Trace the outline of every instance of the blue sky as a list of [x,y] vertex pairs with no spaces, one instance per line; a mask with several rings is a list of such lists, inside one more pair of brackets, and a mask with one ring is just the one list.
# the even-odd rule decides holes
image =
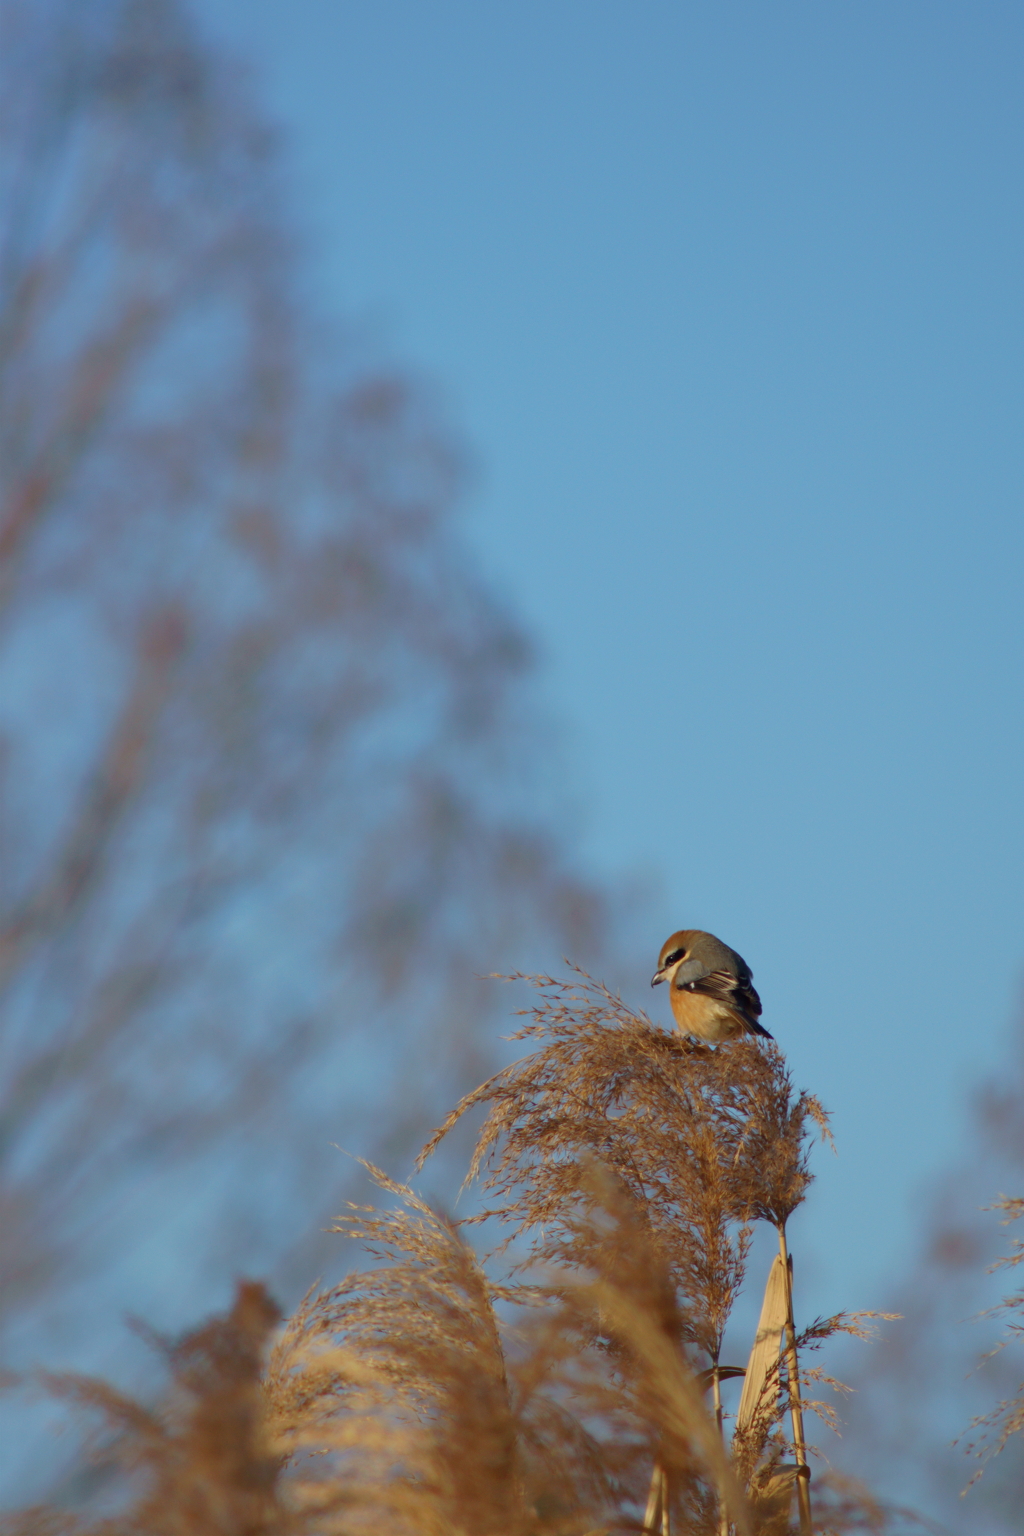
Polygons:
[[248,60],[286,133],[299,219],[310,238],[312,279],[325,310],[365,327],[385,351],[432,379],[476,466],[464,526],[489,576],[519,611],[540,646],[542,697],[561,737],[558,768],[578,805],[580,853],[607,878],[638,873],[653,884],[650,940],[628,999],[668,1014],[646,985],[661,941],[676,925],[710,927],[746,955],[796,1077],[833,1108],[840,1157],[824,1159],[802,1236],[814,1309],[876,1305],[914,1240],[914,1205],[923,1181],[957,1154],[965,1091],[998,1063],[1024,991],[1024,536],[1021,371],[1024,10],[1006,3],[640,4],[537,0],[201,0],[205,27]]

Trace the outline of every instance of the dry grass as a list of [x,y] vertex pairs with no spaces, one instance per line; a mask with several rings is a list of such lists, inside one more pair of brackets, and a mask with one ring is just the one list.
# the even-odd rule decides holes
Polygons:
[[[745,1273],[752,1222],[767,1221],[779,1229],[807,1192],[809,1138],[828,1129],[816,1100],[794,1091],[778,1048],[743,1040],[712,1050],[664,1033],[580,972],[571,981],[536,979],[539,996],[520,1035],[537,1048],[465,1098],[427,1145],[424,1158],[469,1109],[487,1106],[470,1172],[488,1197],[485,1210],[459,1224],[431,1209],[414,1191],[371,1169],[386,1207],[352,1206],[335,1228],[369,1255],[373,1264],[304,1302],[265,1355],[275,1315],[259,1287],[241,1287],[234,1311],[168,1350],[172,1392],[162,1409],[142,1408],[99,1384],[59,1382],[58,1390],[100,1413],[116,1434],[100,1450],[127,1470],[125,1513],[79,1524],[51,1510],[31,1510],[7,1528],[24,1536],[87,1530],[91,1536],[177,1536],[180,1531],[300,1536],[616,1536],[656,1530],[676,1536],[787,1536],[794,1531],[891,1530],[898,1518],[861,1494],[823,1482],[809,1499],[800,1413],[805,1386],[828,1378],[806,1368],[806,1353],[857,1322],[848,1316],[820,1320],[793,1337],[789,1262],[776,1262],[740,1423],[730,1436],[720,1394],[722,1337]],[[478,1258],[465,1232],[487,1218],[501,1227],[495,1252]]]
[[[979,1458],[983,1464],[972,1479],[972,1484],[982,1474],[985,1462],[1002,1452],[1012,1437],[1024,1433],[1024,1381],[1013,1396],[1005,1400],[989,1413],[974,1419],[971,1429],[978,1433],[968,1442],[967,1451]],[[1024,1285],[1005,1298],[991,1313],[1008,1317],[1006,1338],[997,1346],[1001,1350],[1012,1341],[1024,1338]],[[991,1208],[1005,1212],[1002,1222],[1006,1225],[1024,1217],[1024,1198],[1003,1197]],[[1012,1239],[1010,1253],[999,1259],[992,1269],[1014,1268],[1024,1263],[1024,1239]]]
[[172,1382],[161,1407],[148,1408],[100,1381],[76,1376],[46,1376],[43,1381],[54,1394],[95,1416],[99,1426],[92,1448],[94,1461],[121,1474],[117,1487],[127,1506],[124,1510],[90,1522],[55,1509],[31,1509],[5,1522],[4,1530],[14,1536],[71,1536],[88,1531],[94,1536],[267,1536],[293,1529],[279,1496],[283,1460],[270,1441],[262,1380],[266,1344],[281,1315],[261,1285],[243,1282],[238,1285],[233,1309],[172,1345],[161,1345]]
[[571,981],[529,977],[540,997],[516,1038],[546,1042],[540,1048],[466,1096],[426,1145],[421,1164],[463,1115],[482,1104],[489,1107],[467,1179],[479,1179],[492,1201],[477,1221],[497,1214],[506,1228],[506,1244],[527,1237],[530,1258],[576,1268],[588,1259],[578,1240],[575,1216],[592,1199],[580,1179],[580,1167],[596,1160],[616,1175],[645,1223],[648,1243],[664,1264],[680,1302],[682,1337],[717,1362],[726,1321],[744,1278],[751,1220],[764,1219],[783,1224],[809,1188],[808,1131],[812,1126],[827,1135],[827,1117],[820,1103],[808,1094],[794,1096],[782,1053],[774,1046],[743,1040],[717,1051],[661,1030],[581,972]]
[[[455,1226],[429,1210],[415,1195],[378,1175],[381,1186],[404,1201],[396,1212],[358,1211],[345,1219],[345,1228],[383,1261],[380,1268],[348,1279],[304,1308],[291,1324],[270,1365],[268,1384],[278,1431],[296,1466],[295,1497],[322,1529],[354,1530],[385,1523],[394,1531],[585,1531],[637,1529],[656,1450],[666,1457],[680,1480],[680,1496],[706,1504],[703,1481],[729,1478],[724,1452],[698,1383],[676,1347],[678,1331],[663,1276],[650,1273],[625,1201],[607,1185],[593,1215],[595,1268],[557,1286],[499,1286],[490,1281]],[[745,1529],[741,1498],[734,1490],[739,1530]]]

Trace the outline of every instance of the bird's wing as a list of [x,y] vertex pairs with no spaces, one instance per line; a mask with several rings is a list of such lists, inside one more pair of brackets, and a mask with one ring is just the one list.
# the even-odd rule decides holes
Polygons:
[[761,1001],[749,975],[739,977],[726,970],[715,970],[695,980],[684,984],[682,988],[708,996],[722,1003],[736,1013],[753,1033],[764,1035],[768,1033],[758,1021],[762,1011]]

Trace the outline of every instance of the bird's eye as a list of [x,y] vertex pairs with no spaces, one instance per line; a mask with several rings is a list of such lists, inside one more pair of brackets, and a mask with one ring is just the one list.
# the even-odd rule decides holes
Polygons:
[[670,953],[666,958],[664,962],[665,966],[671,965],[684,958],[686,953],[685,949],[677,949]]

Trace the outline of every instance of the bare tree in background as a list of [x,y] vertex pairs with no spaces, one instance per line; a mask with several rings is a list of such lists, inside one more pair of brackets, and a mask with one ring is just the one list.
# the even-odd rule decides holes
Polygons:
[[[1010,1437],[1000,1453],[984,1462],[982,1475],[967,1489],[980,1468],[976,1452],[997,1449],[998,1433],[984,1434],[970,1421],[993,1414],[997,1404],[1020,1396],[1024,1365],[1019,1334],[1006,1340],[1006,1313],[991,1313],[1009,1288],[1006,1266],[994,1267],[1010,1250],[1010,1236],[995,1205],[1000,1198],[1024,1193],[1024,1019],[1008,1043],[1000,1075],[974,1092],[966,1154],[936,1181],[922,1216],[919,1254],[912,1269],[890,1300],[905,1320],[890,1326],[886,1338],[850,1373],[854,1386],[841,1464],[867,1478],[876,1489],[910,1503],[954,1532],[969,1531],[972,1536],[1017,1536],[1024,1506],[1024,1444],[1019,1434]],[[950,1137],[961,1137],[962,1126],[954,1125]]]
[[601,901],[565,865],[544,806],[543,748],[523,706],[524,638],[475,576],[449,524],[460,468],[421,391],[326,346],[303,311],[272,145],[236,74],[203,49],[177,0],[7,0],[3,7],[2,459],[0,976],[3,1295],[19,1358],[45,1353],[44,1332],[86,1316],[97,1295],[112,1330],[122,1301],[151,1316],[161,1308],[138,1282],[181,1293],[181,1319],[201,1309],[204,1260],[269,1272],[329,1206],[345,1173],[332,1140],[392,1163],[406,1142],[375,1142],[375,1104],[417,1138],[449,1097],[487,1069],[489,992],[478,974],[562,952],[592,955],[603,922]]

